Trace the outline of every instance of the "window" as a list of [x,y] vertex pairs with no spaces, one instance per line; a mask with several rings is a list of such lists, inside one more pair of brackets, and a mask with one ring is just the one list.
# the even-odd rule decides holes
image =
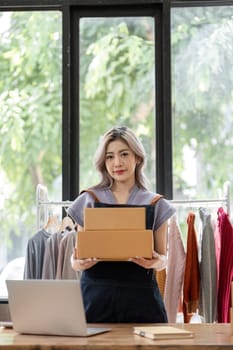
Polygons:
[[[1,140],[0,157],[0,179],[1,183],[0,202],[1,238],[0,255],[0,273],[11,260],[25,256],[25,251],[28,238],[36,231],[36,219],[35,196],[37,183],[44,183],[49,189],[53,198],[61,199],[62,185],[62,178],[61,167],[62,163],[61,140],[62,129],[61,78],[62,48],[61,41],[61,13],[56,11],[32,12],[0,12],[0,50],[1,70],[0,93],[0,136]],[[19,269],[19,278],[23,274],[23,264],[21,259],[16,262]],[[13,277],[9,271],[6,277],[3,270],[4,279]]]
[[225,181],[232,182],[233,176],[232,150],[233,142],[233,101],[232,97],[233,75],[232,61],[233,49],[233,6],[220,6],[208,7],[190,7],[172,8],[171,13],[172,57],[172,109],[173,131],[173,185],[175,198],[218,198],[218,188],[222,188]]
[[79,23],[79,38],[80,46],[79,50],[80,62],[80,152],[80,188],[84,189],[98,182],[97,172],[93,169],[92,159],[100,137],[109,128],[116,125],[126,125],[132,128],[142,140],[148,154],[147,173],[151,188],[155,190],[155,70],[155,58],[154,17],[81,17]]

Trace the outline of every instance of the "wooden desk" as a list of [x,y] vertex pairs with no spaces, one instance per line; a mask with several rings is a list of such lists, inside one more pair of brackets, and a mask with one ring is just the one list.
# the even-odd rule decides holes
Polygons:
[[86,338],[76,337],[43,336],[31,335],[21,335],[16,333],[11,329],[0,329],[0,349],[9,350],[82,350],[148,350],[152,349],[175,350],[214,350],[233,349],[233,334],[231,334],[231,328],[230,324],[180,324],[172,325],[193,331],[195,335],[194,339],[160,340],[151,340],[133,334],[132,330],[133,324],[124,324],[104,325],[100,325],[113,328],[110,332]]

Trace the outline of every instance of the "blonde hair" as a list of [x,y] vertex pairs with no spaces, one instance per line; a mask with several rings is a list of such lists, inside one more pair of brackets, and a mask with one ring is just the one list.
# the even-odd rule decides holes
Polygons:
[[146,182],[146,178],[143,172],[143,167],[145,166],[146,158],[144,147],[140,141],[136,136],[132,130],[125,126],[116,126],[107,131],[101,139],[98,147],[95,154],[94,159],[94,165],[96,169],[100,175],[101,179],[99,183],[93,187],[98,188],[105,188],[103,187],[111,188],[113,184],[113,179],[108,173],[106,168],[105,163],[106,150],[109,143],[116,140],[120,140],[126,144],[132,151],[139,160],[138,164],[136,165],[135,172],[135,182],[139,188],[147,189]]

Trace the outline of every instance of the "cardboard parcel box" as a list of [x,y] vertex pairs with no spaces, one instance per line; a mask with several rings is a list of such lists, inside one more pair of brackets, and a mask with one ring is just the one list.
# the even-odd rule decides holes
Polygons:
[[105,260],[126,260],[132,257],[139,256],[147,258],[152,258],[153,244],[153,230],[110,230],[108,231],[104,230],[102,231],[96,230],[94,231],[79,231],[77,234],[77,238],[76,247],[77,249],[76,253],[78,258],[88,258],[93,257]]
[[146,226],[146,217],[145,208],[141,207],[134,207],[130,208],[126,207],[114,208],[109,207],[107,208],[85,208],[84,215],[84,231],[93,230],[145,230]]

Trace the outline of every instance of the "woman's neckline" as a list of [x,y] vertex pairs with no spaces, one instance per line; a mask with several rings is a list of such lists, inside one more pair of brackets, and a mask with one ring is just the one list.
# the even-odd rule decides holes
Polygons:
[[[135,183],[132,188],[126,193],[128,194],[124,194],[124,192],[119,190],[120,191],[115,191],[111,189],[110,189],[113,199],[116,204],[128,204],[132,196],[135,191],[135,190],[137,187]],[[122,193],[122,195],[119,194]]]

